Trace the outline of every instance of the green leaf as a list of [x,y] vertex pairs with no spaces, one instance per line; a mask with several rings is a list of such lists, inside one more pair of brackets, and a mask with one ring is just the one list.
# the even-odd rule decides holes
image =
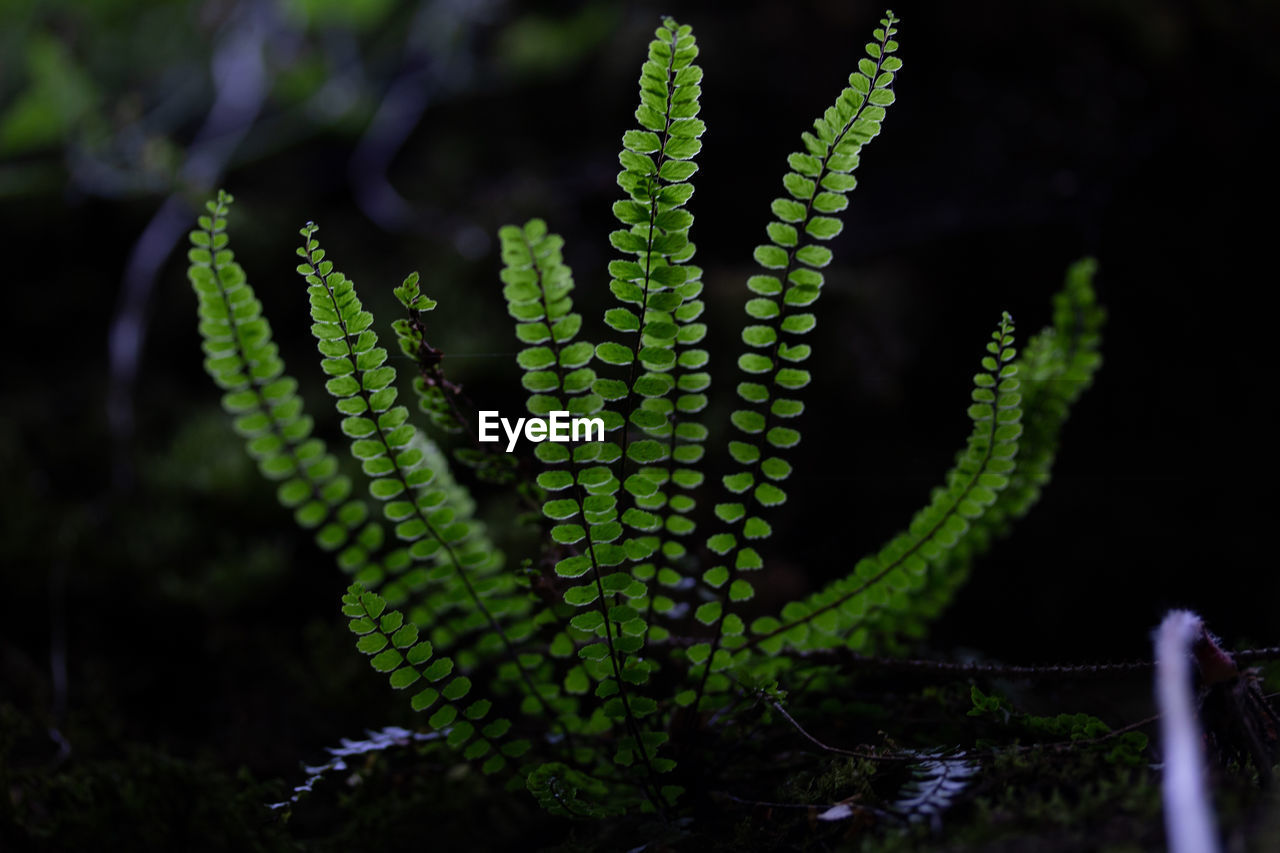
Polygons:
[[729,578],[729,571],[726,567],[718,566],[704,572],[702,579],[704,583],[714,588],[718,588],[724,584]]
[[794,172],[789,172],[784,176],[783,181],[784,186],[788,192],[796,199],[802,201],[808,200],[813,196],[815,188],[814,182]]
[[659,169],[658,174],[662,180],[673,183],[678,183],[688,180],[698,169],[697,163],[687,160],[665,160]]
[[545,346],[527,349],[520,352],[517,356],[517,362],[524,370],[540,370],[548,368],[556,363],[556,358],[551,349]]
[[428,688],[413,696],[411,702],[411,706],[414,711],[420,712],[429,709],[439,697],[439,692],[433,688]]
[[775,317],[779,314],[779,307],[775,301],[767,298],[753,298],[748,301],[746,305],[746,310],[747,314],[756,319],[771,319]]
[[394,671],[390,677],[390,684],[395,689],[403,689],[408,687],[420,680],[420,676],[418,672],[410,667],[403,667]]
[[787,267],[789,258],[785,249],[773,245],[763,244],[755,248],[753,255],[758,264],[766,268],[773,269],[781,269]]
[[775,506],[784,503],[786,499],[786,495],[783,490],[769,483],[762,483],[757,486],[754,494],[758,502],[765,506]]
[[380,651],[388,645],[388,638],[380,633],[371,633],[361,637],[357,643],[357,649],[363,653],[368,654],[373,654]]
[[590,361],[593,351],[592,345],[584,340],[561,348],[560,365],[566,369],[573,370],[581,367]]
[[633,332],[640,329],[640,319],[631,311],[624,308],[615,308],[605,311],[605,322],[612,328],[621,332]]
[[623,133],[623,144],[627,149],[641,153],[654,153],[660,150],[660,142],[656,133],[634,130]]
[[720,601],[714,601],[705,603],[698,607],[694,614],[696,619],[704,625],[710,625],[715,623],[720,617],[723,611]]
[[465,676],[459,676],[451,681],[441,692],[444,697],[451,701],[455,701],[467,695],[471,687],[471,680]]
[[386,605],[385,600],[380,596],[372,592],[364,592],[360,594],[360,603],[369,617],[376,619],[381,615]]
[[826,240],[834,237],[839,234],[843,227],[842,223],[838,219],[822,216],[814,216],[805,226],[805,232],[810,236],[816,239]]
[[765,275],[754,275],[749,278],[747,283],[750,290],[755,293],[767,296],[780,294],[783,289],[781,281],[777,277]]
[[379,672],[390,672],[400,665],[403,661],[403,657],[401,653],[393,648],[389,648],[379,654],[375,655],[370,661],[371,666]]
[[596,346],[596,354],[599,359],[607,364],[620,365],[630,365],[634,359],[634,353],[630,348],[624,345],[612,342],[605,342]]
[[749,346],[760,348],[774,345],[777,340],[777,334],[772,327],[759,325],[744,327],[742,334],[742,341]]
[[789,428],[777,427],[770,429],[766,437],[770,445],[777,448],[784,449],[792,447],[799,443],[800,437],[798,431]]

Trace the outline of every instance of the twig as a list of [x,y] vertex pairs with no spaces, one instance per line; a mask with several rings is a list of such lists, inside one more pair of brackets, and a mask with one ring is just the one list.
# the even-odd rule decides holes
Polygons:
[[1093,678],[1147,672],[1154,668],[1154,663],[1149,661],[1130,661],[1083,664],[1048,664],[1020,665],[943,661],[864,656],[845,648],[836,648],[798,652],[794,655],[800,659],[822,662],[850,663],[860,667],[875,668],[897,671],[961,677],[976,675],[1016,678]]
[[[927,675],[966,677],[976,675],[1017,678],[1087,678],[1119,676],[1152,671],[1155,665],[1152,661],[1133,661],[1079,664],[1056,664],[1022,665],[977,663],[870,656],[862,655],[847,648],[836,648],[799,651],[795,650],[783,650],[774,655],[817,664],[847,664],[860,668],[920,673]],[[660,643],[680,647],[685,647],[708,641],[703,638],[671,636]],[[1274,657],[1280,658],[1280,647],[1263,650],[1248,650],[1257,660],[1265,656],[1255,652],[1272,652]],[[1243,653],[1235,653],[1238,660]]]
[[[1082,746],[1096,745],[1151,724],[1160,719],[1158,715],[1137,721],[1094,738],[1031,744],[1018,744],[982,751],[968,750],[958,755],[932,754],[927,756],[929,761],[958,761],[998,755],[1007,752],[1023,752],[1046,749],[1060,752]],[[807,731],[776,699],[769,703],[805,738],[824,751],[873,761],[894,762],[917,762],[926,757],[920,753],[880,753],[843,749],[826,744]]]

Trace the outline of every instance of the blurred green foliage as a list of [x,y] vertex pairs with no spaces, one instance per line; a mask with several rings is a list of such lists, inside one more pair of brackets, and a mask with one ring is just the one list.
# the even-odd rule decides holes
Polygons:
[[495,51],[506,74],[517,79],[556,74],[572,67],[616,30],[620,9],[617,4],[595,3],[586,5],[561,20],[539,13],[527,13],[513,19],[498,36]]
[[285,0],[284,5],[287,13],[293,16],[306,27],[317,29],[332,27],[345,28],[358,32],[368,30],[382,23],[396,7],[396,0]]
[[39,34],[26,44],[26,87],[0,118],[0,154],[21,153],[63,142],[93,112],[97,99],[97,92],[91,81],[70,55],[62,43],[46,34]]
[[0,199],[58,192],[69,182],[78,192],[109,197],[168,193],[176,189],[191,138],[215,101],[218,53],[254,26],[266,29],[262,52],[270,97],[231,166],[296,145],[326,129],[357,137],[364,132],[396,76],[424,60],[442,64],[433,87],[451,98],[477,84],[464,73],[471,60],[454,69],[446,59],[476,50],[475,35],[493,33],[480,47],[493,50],[498,60],[485,63],[510,84],[521,85],[575,66],[615,29],[619,19],[616,4],[592,3],[561,17],[534,11],[503,15],[502,4],[397,3],[391,0],[98,0],[94,2],[13,0],[0,6]]

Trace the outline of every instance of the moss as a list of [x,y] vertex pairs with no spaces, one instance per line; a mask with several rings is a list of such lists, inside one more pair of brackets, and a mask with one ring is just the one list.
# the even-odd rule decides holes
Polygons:
[[125,744],[109,756],[79,755],[73,747],[70,757],[58,765],[41,728],[11,705],[0,706],[0,728],[7,732],[3,744],[7,805],[3,835],[14,849],[75,850],[111,849],[145,851],[230,851],[287,850],[292,846],[280,827],[273,825],[261,807],[271,790],[246,771],[229,772],[203,761],[181,759],[144,744]]

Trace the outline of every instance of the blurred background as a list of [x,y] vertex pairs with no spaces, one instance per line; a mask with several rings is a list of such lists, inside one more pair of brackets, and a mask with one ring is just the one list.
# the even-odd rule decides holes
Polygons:
[[[497,281],[496,228],[542,215],[565,239],[588,329],[608,303],[607,268],[620,134],[633,126],[639,65],[661,13],[693,25],[702,51],[704,143],[691,211],[707,292],[719,400],[706,419],[718,436],[726,422],[752,246],[761,241],[788,152],[844,84],[883,9],[865,2],[583,3],[486,0],[8,0],[0,5],[0,224],[11,360],[0,388],[0,556],[8,589],[0,648],[0,768],[11,794],[0,803],[0,833],[54,847],[77,847],[109,819],[139,847],[187,843],[206,821],[234,848],[278,829],[260,812],[341,737],[410,717],[350,647],[336,604],[345,580],[281,510],[234,437],[201,364],[193,297],[185,278],[185,237],[202,202],[221,186],[236,195],[231,238],[325,436],[337,428],[323,395],[294,256],[298,226],[315,219],[330,255],[357,283],[376,316],[394,317],[390,288],[415,268],[440,306],[430,318],[448,371],[483,408],[520,409],[514,340]],[[969,381],[1000,310],[1013,312],[1023,339],[1050,319],[1049,300],[1071,260],[1094,254],[1109,315],[1101,376],[1070,418],[1051,487],[1027,520],[981,564],[929,641],[934,650],[970,649],[1014,663],[1146,657],[1149,631],[1169,606],[1194,606],[1229,643],[1278,644],[1276,605],[1273,395],[1273,242],[1280,6],[1268,0],[1072,0],[1058,3],[903,4],[902,69],[884,132],[865,153],[822,301],[793,501],[780,512],[767,560],[775,575],[761,609],[816,588],[904,526],[964,442]],[[354,829],[314,814],[289,832],[322,840]],[[480,489],[477,496],[501,513],[501,498]]]

